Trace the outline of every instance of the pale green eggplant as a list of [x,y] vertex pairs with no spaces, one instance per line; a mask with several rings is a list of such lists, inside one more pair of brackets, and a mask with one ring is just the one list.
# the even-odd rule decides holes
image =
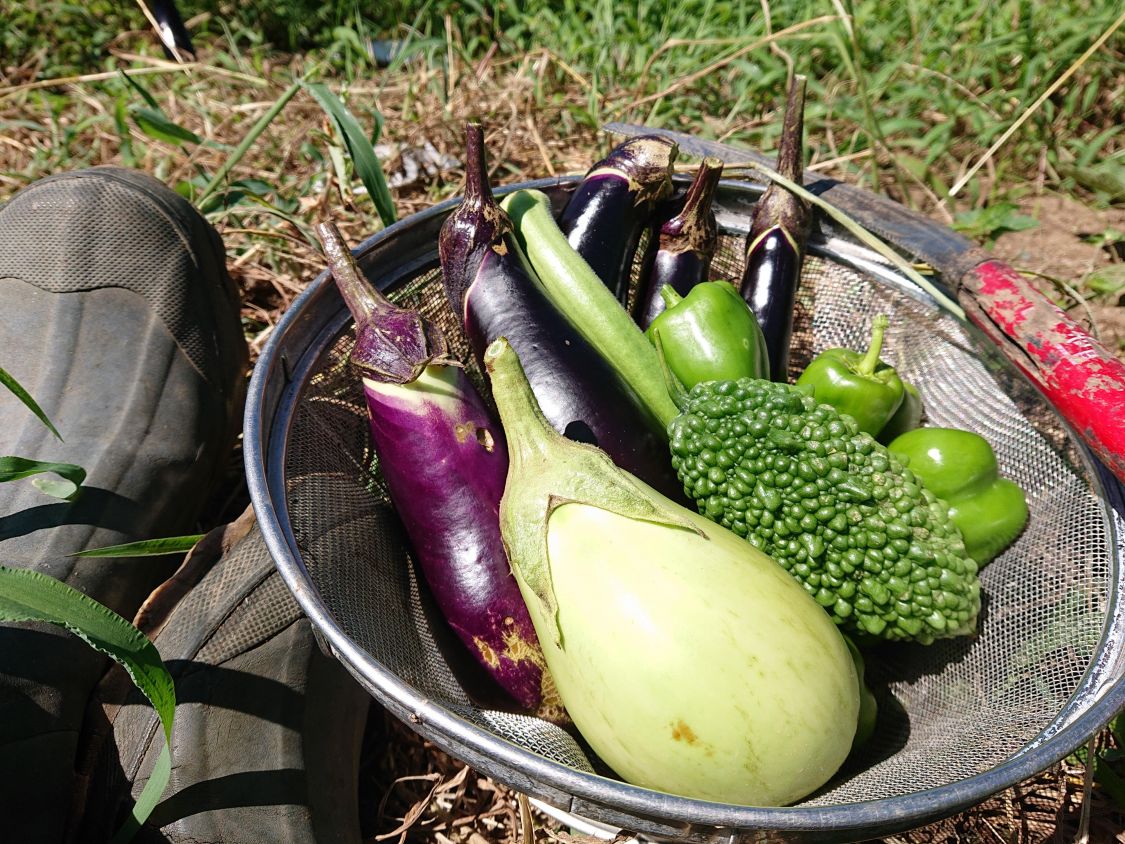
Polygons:
[[625,780],[640,786],[689,797],[746,805],[784,805],[802,798],[829,780],[849,753],[859,714],[859,680],[844,640],[824,610],[779,565],[733,533],[672,502],[616,466],[597,448],[563,439],[543,419],[512,347],[502,338],[489,346],[484,358],[509,445],[510,466],[500,512],[502,534],[514,572],[565,707],[591,748]]

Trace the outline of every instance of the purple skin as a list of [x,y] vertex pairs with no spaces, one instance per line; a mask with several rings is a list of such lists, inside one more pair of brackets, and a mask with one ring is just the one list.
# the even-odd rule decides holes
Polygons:
[[[766,339],[771,377],[776,381],[786,382],[793,313],[805,247],[811,223],[811,213],[804,202],[776,183],[772,183],[757,203],[752,219],[744,272],[739,286],[741,294],[756,316]],[[778,156],[777,171],[798,184],[802,183],[803,163],[803,117],[806,77],[795,75],[790,86]]]
[[685,496],[668,459],[666,435],[648,417],[632,390],[624,384],[612,366],[593,348],[549,300],[516,245],[510,220],[494,199],[488,182],[482,128],[472,123],[467,128],[466,188],[462,204],[445,222],[438,241],[446,291],[454,311],[462,315],[464,330],[479,361],[490,342],[504,335],[516,351],[544,415],[555,429],[572,440],[593,444],[605,451],[615,463],[673,499],[682,502]]
[[334,278],[359,327],[351,362],[361,371],[372,439],[390,496],[403,523],[420,568],[444,617],[480,664],[522,708],[535,711],[554,706],[555,695],[529,614],[511,571],[501,537],[498,512],[508,469],[507,447],[499,424],[476,392],[462,369],[450,359],[441,333],[415,312],[393,305],[368,283],[333,223],[322,223],[318,229]]
[[639,241],[658,203],[672,193],[671,171],[679,148],[673,141],[656,135],[634,137],[617,146],[588,172],[571,197],[559,221],[559,226],[569,242],[620,301],[626,302],[630,280],[630,272]]
[[682,296],[686,296],[694,286],[706,280],[718,241],[718,232],[712,206],[715,190],[722,173],[722,162],[714,158],[707,158],[702,163],[686,194],[682,211],[666,222],[660,229],[658,237],[659,246],[646,280],[638,296],[634,311],[636,321],[644,330],[667,306],[659,293],[665,284],[669,285]]

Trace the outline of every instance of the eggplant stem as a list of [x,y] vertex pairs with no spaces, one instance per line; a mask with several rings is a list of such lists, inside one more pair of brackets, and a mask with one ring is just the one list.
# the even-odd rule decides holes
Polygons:
[[682,227],[687,228],[694,225],[698,225],[698,218],[710,211],[715,188],[723,172],[723,164],[721,160],[713,157],[707,157],[703,161],[685,196],[683,208],[678,217],[682,222]]
[[749,161],[745,164],[820,209],[863,243],[878,253],[936,301],[946,310],[962,320],[966,318],[965,311],[958,303],[921,275],[905,260],[884,242],[870,232],[842,211],[767,165],[753,161]]
[[466,182],[464,194],[464,201],[479,204],[493,198],[487,171],[487,165],[484,148],[484,136],[482,124],[476,123],[467,123],[466,128],[467,145],[465,166],[466,172]]
[[872,327],[872,335],[868,350],[856,369],[859,375],[871,376],[879,362],[885,331],[889,324],[889,320],[885,314],[879,314],[874,319]]
[[331,273],[342,296],[357,325],[369,324],[376,312],[388,306],[394,307],[362,275],[352,253],[337,226],[332,220],[324,220],[317,225],[316,229],[329,264]]
[[777,170],[791,179],[800,181],[803,170],[803,119],[807,77],[795,73],[789,88],[777,161]]

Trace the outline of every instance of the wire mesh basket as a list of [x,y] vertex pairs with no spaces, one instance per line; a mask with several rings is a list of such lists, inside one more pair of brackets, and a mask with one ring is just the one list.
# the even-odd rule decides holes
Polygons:
[[[968,428],[985,436],[994,447],[1002,472],[1025,489],[1031,514],[1028,527],[1015,544],[981,572],[984,605],[977,635],[922,645],[887,643],[867,654],[868,678],[879,702],[879,723],[872,741],[820,790],[791,808],[757,808],[711,803],[643,789],[618,781],[572,731],[505,709],[462,653],[435,611],[415,567],[371,449],[361,388],[347,363],[352,341],[351,318],[325,272],[291,308],[263,352],[251,385],[245,430],[247,467],[253,500],[271,555],[326,646],[377,700],[435,744],[496,779],[554,807],[656,839],[699,841],[854,840],[912,828],[967,807],[1050,766],[1089,738],[1125,703],[1122,521],[1107,501],[1108,485],[1085,448],[1037,391],[974,328],[950,315],[886,264],[822,221],[811,242],[798,295],[791,359],[792,375],[826,346],[864,347],[875,313],[891,317],[884,358],[923,391],[928,425]],[[479,385],[484,382],[442,290],[436,249],[439,227],[454,203],[448,202],[395,224],[355,250],[364,273],[395,300],[418,308],[441,327]],[[723,182],[715,203],[722,236],[712,275],[738,279],[750,212],[761,188],[741,182]],[[553,180],[522,185],[547,191],[560,209],[575,181]]]

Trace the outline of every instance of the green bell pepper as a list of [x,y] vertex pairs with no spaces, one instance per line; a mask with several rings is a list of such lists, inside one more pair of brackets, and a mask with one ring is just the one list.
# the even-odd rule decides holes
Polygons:
[[769,379],[767,350],[764,335],[752,311],[732,285],[724,280],[698,283],[683,298],[668,284],[660,292],[667,308],[655,318],[645,333],[662,354],[669,369],[687,390],[703,381],[734,380],[745,377]]
[[892,417],[903,402],[904,386],[896,371],[879,359],[884,334],[888,324],[887,316],[880,314],[873,321],[871,344],[865,354],[841,347],[828,349],[812,360],[796,381],[796,385],[811,387],[815,399],[853,417],[862,430],[875,437]]
[[903,400],[901,404],[878,434],[877,438],[880,443],[886,445],[900,435],[920,427],[924,408],[920,393],[914,385],[904,381],[903,385],[904,389]]
[[999,477],[995,454],[989,443],[977,434],[964,430],[941,428],[922,428],[899,435],[887,448],[900,457],[929,490],[948,504],[951,519],[961,532],[969,556],[982,566],[993,559],[1017,537],[1028,520],[1028,509],[1023,491],[1012,481]]

